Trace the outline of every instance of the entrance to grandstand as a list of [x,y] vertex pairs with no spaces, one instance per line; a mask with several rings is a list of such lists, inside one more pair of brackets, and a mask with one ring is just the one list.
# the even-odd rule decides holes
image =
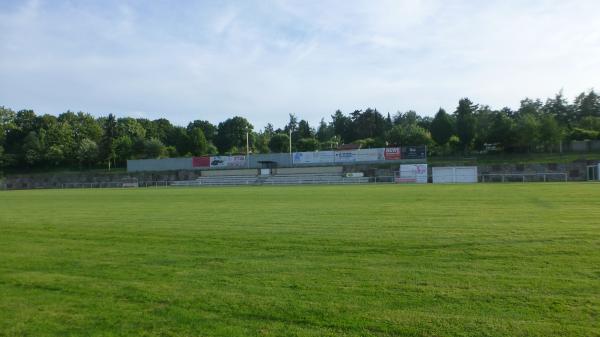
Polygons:
[[591,165],[587,167],[587,180],[590,181],[596,181],[600,180],[600,164],[596,165]]
[[269,176],[277,173],[277,162],[275,161],[259,161],[260,167],[258,171],[259,176]]

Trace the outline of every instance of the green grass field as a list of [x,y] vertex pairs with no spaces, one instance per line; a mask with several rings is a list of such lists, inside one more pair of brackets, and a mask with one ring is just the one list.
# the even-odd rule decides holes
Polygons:
[[586,183],[413,186],[405,185],[152,189],[112,190],[53,190],[0,192],[0,336],[451,336],[600,336],[600,184]]

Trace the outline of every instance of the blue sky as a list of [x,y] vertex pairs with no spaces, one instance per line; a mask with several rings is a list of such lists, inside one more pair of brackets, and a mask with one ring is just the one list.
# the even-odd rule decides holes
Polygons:
[[343,0],[181,1],[0,1],[0,104],[16,109],[32,108],[39,113],[57,114],[70,109],[100,115],[111,113],[151,118],[165,117],[180,125],[197,118],[218,122],[235,115],[246,117],[258,128],[270,121],[282,126],[291,112],[314,123],[340,109],[345,112],[372,107],[384,113],[411,110],[432,116],[440,106],[452,111],[461,96],[496,107],[516,107],[523,97],[548,97],[562,89],[567,97],[600,85],[600,1],[510,0],[501,1],[431,0]]

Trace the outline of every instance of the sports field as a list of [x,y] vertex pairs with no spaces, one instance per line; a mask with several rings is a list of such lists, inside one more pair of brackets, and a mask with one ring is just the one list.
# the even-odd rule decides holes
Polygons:
[[451,336],[600,336],[600,184],[572,183],[542,184],[411,186],[407,185],[140,189],[122,190],[51,190],[0,192],[0,336]]

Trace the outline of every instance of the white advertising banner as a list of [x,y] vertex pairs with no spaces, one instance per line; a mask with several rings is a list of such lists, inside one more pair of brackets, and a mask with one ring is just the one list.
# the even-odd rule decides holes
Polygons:
[[373,162],[388,160],[400,160],[400,148],[374,148],[372,149],[346,150],[340,151],[328,151],[306,152],[294,152],[292,158],[294,164],[316,164],[339,163]]
[[359,150],[357,151],[358,161],[380,161],[385,160],[385,149],[383,148],[375,148],[373,149],[365,149]]
[[334,151],[319,151],[317,152],[297,152],[293,153],[292,159],[294,164],[319,164],[334,163]]
[[435,183],[454,183],[454,167],[433,167],[432,170],[432,182]]
[[210,168],[236,168],[245,167],[246,163],[245,156],[210,156]]
[[383,160],[384,156],[384,149],[380,148],[374,149],[351,150],[343,151],[335,151],[335,162],[366,162]]
[[335,162],[355,162],[357,157],[354,150],[349,150],[347,151],[335,151]]
[[458,183],[477,183],[478,181],[478,170],[476,166],[471,166],[473,167],[456,167],[455,170],[455,182]]
[[395,178],[397,183],[415,183],[426,184],[428,181],[428,173],[427,164],[406,164],[404,165],[400,165],[399,175]]
[[436,167],[432,168],[432,177],[433,183],[478,183],[478,172],[476,166],[466,166],[464,167]]
[[294,152],[292,157],[294,165],[295,164],[311,164],[316,162],[314,156],[315,152]]

